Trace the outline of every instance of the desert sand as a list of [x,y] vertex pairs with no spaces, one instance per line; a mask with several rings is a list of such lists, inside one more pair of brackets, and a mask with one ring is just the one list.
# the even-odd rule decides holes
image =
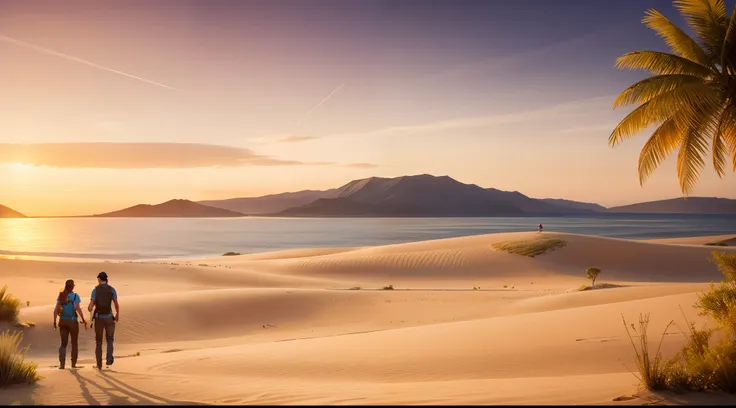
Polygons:
[[[16,386],[0,391],[0,404],[552,404],[735,403],[728,396],[654,394],[640,391],[636,377],[633,351],[621,319],[634,324],[640,313],[651,313],[650,336],[657,342],[669,320],[686,329],[679,305],[691,321],[706,323],[693,307],[699,293],[722,276],[708,259],[713,250],[732,251],[736,248],[703,246],[716,237],[668,241],[634,241],[579,235],[535,232],[485,235],[375,247],[298,250],[184,261],[116,262],[0,259],[2,280],[16,297],[32,302],[20,315],[37,326],[24,330],[29,359],[38,363],[42,378],[35,386]],[[105,269],[120,297],[121,317],[116,331],[116,364],[100,372],[94,369],[94,331],[80,332],[80,370],[58,370],[58,334],[52,328],[51,307],[66,278],[74,279],[85,309],[98,272]],[[497,251],[491,244],[511,240],[533,240],[541,237],[563,239],[568,245],[533,258]],[[679,329],[673,326],[663,340],[663,354],[669,358],[685,341]],[[586,284],[585,268],[595,266],[603,271],[597,282],[610,284],[603,289],[579,291]],[[380,290],[390,284],[395,290]]]

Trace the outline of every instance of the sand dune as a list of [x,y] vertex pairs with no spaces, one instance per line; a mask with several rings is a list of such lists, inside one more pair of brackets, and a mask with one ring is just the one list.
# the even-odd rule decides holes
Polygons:
[[[673,318],[682,326],[681,305],[690,320],[705,323],[691,306],[719,273],[708,259],[711,251],[733,249],[611,239],[570,234],[515,233],[487,235],[376,247],[295,250],[198,260],[137,263],[0,260],[4,279],[16,296],[33,301],[21,316],[38,324],[24,331],[32,359],[39,362],[44,378],[36,388],[15,387],[0,394],[0,403],[128,404],[141,403],[295,404],[451,404],[610,403],[615,397],[637,393],[635,377],[624,367],[634,368],[632,351],[620,315],[633,323],[640,312],[651,312],[653,337]],[[55,370],[58,339],[50,323],[51,303],[66,278],[75,278],[85,305],[97,271],[105,269],[121,295],[121,318],[116,335],[116,364],[100,374],[92,370],[93,333],[83,331],[80,342],[83,370]],[[565,240],[568,245],[532,259],[496,250],[491,244],[511,240],[533,240],[543,236]],[[586,282],[583,270],[591,265],[604,269],[598,281],[612,284],[606,289],[577,291]],[[672,328],[663,343],[668,356],[684,343],[682,334]],[[380,290],[391,283],[395,290]]]
[[730,235],[704,236],[698,237],[692,237],[674,238],[662,239],[648,240],[648,242],[667,244],[688,245],[704,245],[709,243],[722,242],[726,243],[729,246],[736,246],[736,236],[732,234]]

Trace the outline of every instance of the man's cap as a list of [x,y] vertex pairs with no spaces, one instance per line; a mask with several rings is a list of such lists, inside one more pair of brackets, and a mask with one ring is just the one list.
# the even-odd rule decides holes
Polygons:
[[102,271],[104,272],[100,272],[97,276],[98,279],[105,280],[105,281],[108,280],[108,276],[107,276],[106,272]]

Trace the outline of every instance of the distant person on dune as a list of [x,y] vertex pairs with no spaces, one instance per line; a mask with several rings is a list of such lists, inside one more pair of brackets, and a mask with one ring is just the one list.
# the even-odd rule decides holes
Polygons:
[[[102,370],[102,351],[103,331],[106,341],[106,365],[109,366],[113,364],[114,360],[113,351],[115,328],[116,323],[119,321],[119,307],[116,290],[112,286],[108,285],[108,277],[105,271],[98,273],[98,285],[92,290],[90,303],[87,310],[91,312],[95,308],[92,318],[95,331],[95,338],[96,344],[95,353],[97,368]],[[113,302],[115,307],[115,314],[113,318],[112,307]]]
[[74,281],[70,279],[65,282],[65,288],[59,293],[54,310],[54,329],[57,330],[57,316],[59,320],[58,327],[60,333],[61,343],[59,350],[59,369],[65,369],[66,351],[70,336],[71,338],[71,358],[72,368],[77,368],[78,350],[78,341],[79,329],[78,316],[81,317],[83,323],[86,329],[87,324],[80,306],[81,300],[78,294],[73,292],[75,285]]
[[543,230],[543,227],[541,223],[540,223],[538,227],[538,231],[540,234]]

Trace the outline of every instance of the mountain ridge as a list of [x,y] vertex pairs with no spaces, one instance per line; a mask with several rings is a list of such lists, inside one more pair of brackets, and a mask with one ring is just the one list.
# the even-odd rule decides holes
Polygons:
[[627,213],[650,214],[700,214],[704,215],[709,214],[720,214],[724,215],[729,214],[736,214],[736,199],[732,199],[713,197],[690,197],[688,198],[676,198],[637,203],[622,206],[610,207],[605,211],[609,213]]
[[11,208],[1,205],[0,206],[0,218],[27,218],[27,216]]
[[184,199],[173,199],[162,203],[153,205],[147,204],[140,204],[119,210],[102,214],[96,214],[91,217],[107,218],[110,217],[132,217],[136,218],[155,217],[195,217],[199,218],[210,217],[242,217],[244,214],[220,208],[208,206]]

